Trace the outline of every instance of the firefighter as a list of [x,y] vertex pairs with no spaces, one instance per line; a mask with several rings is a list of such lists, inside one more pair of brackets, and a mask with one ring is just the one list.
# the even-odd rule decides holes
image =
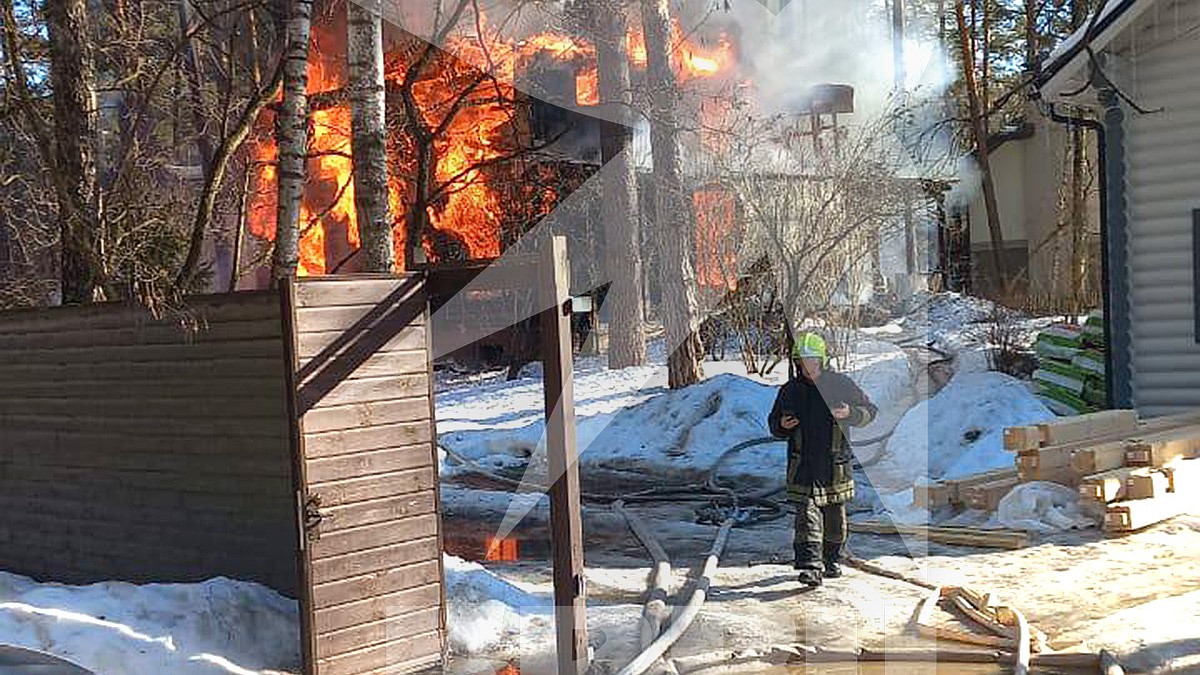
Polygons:
[[833,578],[841,575],[839,563],[847,536],[846,504],[853,496],[852,455],[845,427],[865,426],[874,419],[877,409],[855,383],[847,376],[827,369],[827,345],[816,333],[805,333],[797,337],[791,354],[796,374],[780,389],[768,419],[770,431],[775,437],[788,439],[786,486],[789,500],[797,510],[794,532],[794,562],[801,582],[810,587],[821,586],[822,577]]

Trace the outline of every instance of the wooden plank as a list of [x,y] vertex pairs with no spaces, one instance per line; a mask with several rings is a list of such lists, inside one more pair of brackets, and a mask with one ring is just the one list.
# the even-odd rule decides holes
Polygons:
[[972,528],[909,526],[892,523],[850,521],[849,526],[850,532],[889,535],[913,536],[935,543],[986,548],[1018,549],[1029,545],[1029,536],[1024,532],[1009,530],[988,530]]
[[[239,493],[245,486],[219,479],[229,477],[230,473],[215,467],[200,465],[168,471],[157,471],[81,468],[30,465],[22,471],[22,479],[31,482],[63,482],[93,486],[103,486],[109,489],[132,490],[168,486],[180,491],[219,494]],[[261,477],[256,483],[258,490],[264,494],[281,492],[286,495],[289,491],[283,482]]]
[[914,485],[913,498],[913,505],[917,507],[932,509],[957,503],[957,497],[958,489],[956,484],[938,481],[939,482],[921,483]]
[[423,395],[427,388],[424,371],[416,374],[376,377],[343,381],[336,383],[328,383],[328,387],[320,387],[314,382],[303,383],[298,391],[301,410],[306,413],[310,410],[322,407],[330,407],[363,402],[400,399]]
[[379,673],[383,669],[402,663],[406,663],[417,659],[423,655],[432,658],[441,654],[441,636],[437,630],[410,637],[404,640],[390,641],[355,651],[318,659],[316,669],[317,675],[360,675],[364,673]]
[[255,454],[253,446],[244,446],[242,454],[173,454],[169,452],[131,452],[116,448],[83,448],[67,450],[46,450],[31,452],[15,451],[9,464],[10,470],[19,473],[33,467],[58,467],[106,470],[170,472],[183,468],[199,468],[215,474],[242,477],[274,476],[290,478],[290,461],[285,453]]
[[434,483],[434,474],[432,466],[422,468],[325,483],[319,486],[323,507],[329,507],[393,496],[404,495],[433,489]]
[[243,379],[270,379],[281,382],[285,368],[281,361],[275,358],[232,358],[202,361],[107,363],[80,362],[71,364],[45,363],[27,363],[23,360],[0,364],[0,379],[6,382],[19,381],[39,381],[66,376],[85,381],[128,381],[172,379],[187,380],[216,376],[232,376]]
[[1108,506],[1104,522],[1105,530],[1110,533],[1122,533],[1136,531],[1185,513],[1190,508],[1196,508],[1195,496],[1182,493],[1173,493],[1150,499],[1130,500],[1114,502]]
[[309,460],[307,464],[307,475],[310,486],[315,489],[322,483],[337,480],[356,478],[429,466],[435,461],[431,444],[424,443],[417,445],[390,448]]
[[1083,477],[1078,488],[1081,497],[1088,500],[1104,503],[1113,502],[1125,498],[1127,487],[1127,479],[1137,469],[1133,467],[1124,467]]
[[392,545],[382,549],[374,549],[336,557],[327,557],[312,563],[312,584],[317,586],[339,580],[384,571],[396,566],[396,560],[426,560],[441,555],[436,536],[412,542]]
[[161,436],[153,434],[119,433],[102,431],[94,433],[71,430],[59,431],[50,426],[32,428],[20,428],[0,423],[4,436],[4,447],[12,451],[14,460],[20,460],[20,454],[45,455],[55,455],[61,453],[86,455],[127,454],[138,456],[145,454],[157,454],[169,459],[173,455],[231,455],[247,459],[264,458],[287,460],[287,448],[281,430],[272,431],[243,423],[246,428],[242,435],[228,434],[214,434],[198,431],[192,435]]
[[1200,451],[1200,426],[1188,426],[1148,436],[1130,442],[1126,448],[1126,464],[1136,466],[1148,466],[1161,467],[1179,458],[1196,456]]
[[440,609],[435,606],[415,610],[405,614],[395,614],[383,619],[341,630],[322,634],[317,644],[318,657],[323,658],[351,652],[361,648],[374,646],[392,640],[398,640],[437,630],[440,626]]
[[561,675],[583,675],[588,666],[588,655],[581,505],[573,383],[573,350],[569,304],[569,275],[565,237],[553,236],[543,247],[539,286],[541,305],[550,307],[541,316],[542,353],[548,468],[551,484],[549,491],[557,647],[557,672]]
[[[412,326],[387,335],[366,333],[362,334],[353,334],[340,330],[302,334],[298,336],[300,361],[302,369],[314,367],[332,359],[354,356],[365,356],[374,353],[412,351],[424,348],[426,327],[421,326]],[[321,363],[313,363],[319,357]]]
[[349,429],[326,432],[305,434],[305,450],[307,458],[314,459],[363,451],[428,443],[433,440],[430,420],[424,420]]
[[380,305],[372,303],[354,305],[314,306],[303,307],[297,310],[297,328],[301,334],[339,330],[344,330],[361,323],[376,325],[403,318],[403,325],[421,325],[425,322],[423,316],[419,311],[415,316],[403,314],[404,311],[412,311],[414,304],[419,307],[424,298],[418,293],[409,293],[399,305],[395,303]]
[[429,401],[426,393],[422,392],[409,398],[380,401],[357,402],[339,406],[325,406],[310,410],[304,416],[305,432],[312,433],[354,429],[375,426],[420,422],[429,420]]
[[[352,368],[342,374],[342,379],[350,380],[382,376],[408,374],[426,371],[427,353],[423,350],[411,350],[376,353],[367,355],[365,359],[358,363]],[[307,375],[305,383],[309,382],[321,376],[323,370],[314,370]]]
[[1003,447],[1007,450],[1013,452],[1024,452],[1038,448],[1041,444],[1042,433],[1039,427],[1032,425],[1027,426],[1018,426],[1005,428],[1003,432]]
[[69,373],[61,373],[38,380],[5,380],[4,395],[7,400],[16,397],[35,399],[111,400],[200,398],[281,400],[283,394],[282,373],[276,378],[252,377],[246,378],[211,370],[209,375],[194,379],[174,378],[99,380],[82,379]]
[[136,363],[153,362],[204,361],[237,358],[282,358],[282,340],[275,338],[232,342],[216,342],[192,344],[130,345],[21,350],[20,359],[23,364],[45,363],[66,364],[108,362]]
[[1016,478],[1018,474],[1017,468],[987,471],[958,479],[937,481],[914,486],[914,505],[932,508],[948,505],[963,505],[963,490],[969,486],[1011,478]]
[[966,486],[962,490],[964,504],[970,508],[988,511],[995,511],[1000,501],[1018,484],[1018,478],[1007,478],[1002,480]]
[[1125,458],[1125,441],[1115,441],[1077,450],[1072,457],[1071,464],[1072,468],[1082,476],[1113,470],[1124,466]]
[[1037,424],[1040,434],[1040,445],[1044,446],[1061,445],[1109,435],[1135,433],[1138,427],[1138,416],[1134,410],[1106,410],[1077,416],[1061,418],[1051,422]]
[[313,307],[350,306],[373,305],[386,302],[390,304],[410,300],[414,294],[421,292],[420,276],[410,274],[373,277],[366,275],[356,275],[352,277],[308,277],[297,280],[295,297],[297,310]]
[[162,323],[197,322],[212,324],[220,322],[278,318],[279,310],[276,293],[269,291],[244,291],[244,292],[185,297],[181,308],[165,308],[160,319],[154,319],[141,305],[119,302],[91,303],[84,305],[29,308],[0,311],[0,334],[48,332],[59,332],[83,326],[93,329],[136,326],[152,322]]
[[1165,495],[1170,491],[1170,479],[1164,470],[1146,467],[1140,470],[1133,471],[1126,480],[1126,493],[1124,498],[1130,500],[1147,499]]
[[6,391],[0,391],[0,415],[53,415],[60,413],[66,416],[72,416],[82,412],[90,416],[128,416],[136,418],[156,418],[161,420],[170,419],[177,424],[192,424],[202,431],[209,420],[216,418],[259,419],[274,419],[273,428],[283,414],[284,402],[279,396],[256,396],[214,398],[210,396],[166,396],[124,399],[114,392],[114,398],[105,399],[83,396],[76,398],[48,398],[10,397]]
[[52,411],[17,412],[0,409],[0,426],[6,435],[46,433],[45,429],[54,429],[60,433],[69,434],[152,435],[182,439],[212,440],[221,437],[259,438],[266,442],[273,442],[286,422],[273,415],[256,418],[223,417],[208,420],[207,426],[192,424],[163,426],[162,418],[144,413],[139,414],[129,413],[120,417],[68,414],[57,415]]
[[1070,467],[1073,455],[1076,450],[1068,446],[1053,446],[1025,452],[1018,455],[1017,460],[1018,468],[1033,471]]
[[380,595],[389,595],[400,591],[437,584],[441,579],[439,562],[434,558],[408,564],[394,564],[381,571],[331,582],[316,585],[313,590],[314,607],[318,610],[344,604],[348,601]]
[[147,346],[154,345],[195,345],[277,339],[281,338],[281,328],[277,318],[259,320],[216,323],[203,327],[192,328],[167,324],[151,323],[136,327],[96,329],[81,325],[77,330],[26,334],[0,333],[0,349],[18,354],[25,350],[36,350],[93,347]]
[[[426,514],[333,532],[322,531],[319,537],[311,542],[311,556],[314,562],[324,559],[361,551],[373,550],[397,544],[436,536],[438,525],[438,514]],[[417,561],[397,558],[392,563],[401,565]]]
[[1171,463],[1164,468],[1170,482],[1170,492],[1200,495],[1200,459],[1193,458],[1191,459],[1181,459]]

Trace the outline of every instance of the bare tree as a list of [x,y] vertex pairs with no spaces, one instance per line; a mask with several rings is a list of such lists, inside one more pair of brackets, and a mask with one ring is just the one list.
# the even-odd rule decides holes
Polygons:
[[627,25],[626,5],[618,0],[596,0],[594,9],[595,33],[600,104],[607,107],[608,115],[601,123],[601,149],[603,162],[601,207],[605,242],[605,264],[611,284],[606,299],[610,314],[608,341],[609,368],[624,368],[645,363],[646,349],[643,321],[641,260],[638,227],[639,220],[634,166],[628,154],[631,140],[630,115],[632,96],[626,39]]
[[1008,278],[1002,257],[1004,245],[1004,238],[1001,226],[995,186],[990,166],[987,146],[988,128],[986,103],[981,101],[980,94],[975,75],[975,57],[971,36],[964,14],[963,3],[955,3],[955,13],[959,34],[959,43],[976,160],[979,165],[981,180],[992,250],[991,254],[992,266],[1002,293],[1007,292]]
[[678,101],[680,94],[670,60],[670,19],[667,0],[642,0],[641,5],[647,55],[647,85],[650,95],[651,147],[654,167],[655,227],[659,246],[663,321],[668,347],[668,384],[672,390],[689,386],[703,378],[702,360],[703,350],[698,333],[696,286],[692,249],[694,212],[691,191],[685,183],[680,150]]
[[97,268],[97,243],[101,236],[99,231],[100,193],[98,188],[95,144],[98,132],[95,72],[86,0],[48,0],[45,8],[49,37],[51,42],[50,71],[54,97],[54,127],[55,173],[59,205],[62,284],[63,303],[89,302],[100,288],[103,271]]
[[378,1],[365,3],[353,0],[347,3],[349,93],[351,114],[354,196],[361,246],[364,253],[363,269],[372,272],[392,272],[394,252],[389,200],[387,157],[387,136],[384,107],[384,80],[381,15]]
[[902,153],[890,135],[891,113],[847,130],[838,143],[817,146],[803,135],[807,120],[770,119],[742,122],[739,133],[729,136],[729,147],[719,155],[713,155],[709,169],[736,197],[743,210],[746,230],[739,255],[742,261],[769,260],[775,287],[788,324],[794,333],[810,319],[829,314],[832,307],[840,306],[836,323],[852,326],[858,300],[869,283],[880,237],[902,226],[904,212],[912,197],[912,183],[899,177]]
[[296,274],[299,258],[299,218],[306,171],[308,127],[307,73],[311,24],[312,0],[287,0],[287,16],[283,79],[283,100],[276,117],[277,128],[278,166],[277,170],[278,192],[274,255],[272,274],[275,279],[291,277]]

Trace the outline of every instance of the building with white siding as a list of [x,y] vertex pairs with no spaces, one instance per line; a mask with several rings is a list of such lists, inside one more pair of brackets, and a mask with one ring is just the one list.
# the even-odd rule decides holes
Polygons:
[[1109,0],[1097,17],[1050,56],[1038,81],[1041,98],[1057,117],[1073,117],[1082,124],[1099,124],[1103,164],[1102,193],[1106,304],[1109,320],[1110,366],[1113,404],[1131,405],[1149,416],[1200,407],[1200,293],[1200,68],[1200,0]]

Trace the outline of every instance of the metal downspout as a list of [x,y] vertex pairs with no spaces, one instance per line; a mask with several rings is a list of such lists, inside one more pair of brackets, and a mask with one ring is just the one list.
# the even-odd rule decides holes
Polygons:
[[[1098,157],[1098,169],[1099,227],[1101,239],[1101,286],[1102,306],[1105,316],[1104,327],[1106,344],[1111,344],[1111,323],[1108,318],[1112,316],[1113,289],[1111,285],[1110,266],[1108,247],[1108,208],[1106,202],[1108,192],[1106,162],[1106,134],[1104,124],[1095,119],[1061,114],[1051,103],[1047,108],[1051,120],[1057,123],[1089,129],[1096,133]],[[1114,404],[1113,377],[1105,377],[1106,405],[1111,408]],[[1112,350],[1105,349],[1105,373],[1114,373]]]
[[1105,256],[1108,260],[1108,292],[1111,297],[1106,318],[1109,367],[1109,381],[1113,407],[1133,408],[1130,291],[1128,273],[1128,250],[1129,240],[1126,186],[1124,111],[1116,91],[1109,85],[1098,90],[1099,98],[1104,107],[1105,140],[1104,145],[1104,165],[1106,193],[1104,204],[1107,226]]

